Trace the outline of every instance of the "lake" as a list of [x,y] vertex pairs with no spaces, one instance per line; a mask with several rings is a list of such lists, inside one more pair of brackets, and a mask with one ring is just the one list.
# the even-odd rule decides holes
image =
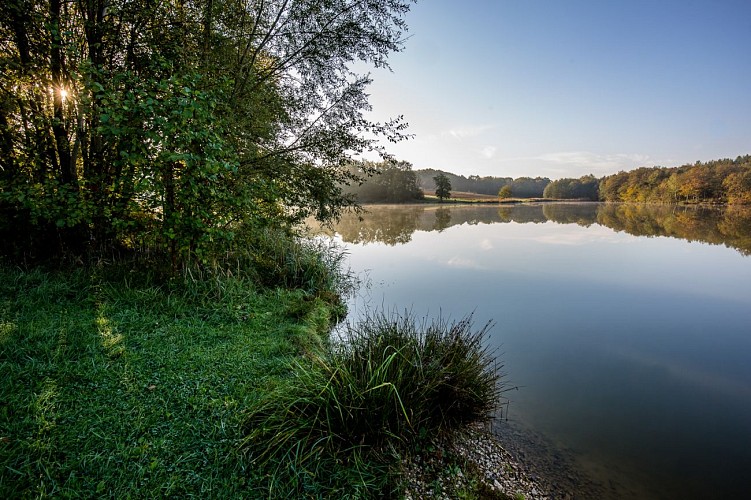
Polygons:
[[349,266],[368,282],[350,302],[350,320],[354,320],[368,309],[408,310],[417,316],[461,318],[471,312],[478,329],[488,321],[496,322],[488,340],[503,362],[507,383],[520,389],[508,392],[508,425],[523,428],[573,457],[577,468],[605,487],[606,496],[654,498],[751,498],[751,249],[751,212],[747,210],[587,203],[560,203],[527,205],[449,205],[371,206],[361,222],[356,216],[344,218],[333,230],[349,254]]

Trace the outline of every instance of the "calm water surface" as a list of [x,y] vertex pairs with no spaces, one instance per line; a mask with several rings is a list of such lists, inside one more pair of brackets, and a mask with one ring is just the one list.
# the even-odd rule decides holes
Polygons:
[[448,316],[458,319],[473,311],[476,325],[494,320],[490,342],[499,348],[509,383],[520,387],[510,395],[510,417],[574,454],[578,466],[601,482],[617,486],[615,496],[637,495],[652,498],[751,498],[751,256],[751,214],[747,212],[594,204],[560,204],[530,206],[372,207],[364,222],[346,218],[336,229],[335,237],[344,243],[350,255],[350,266],[371,281],[350,304],[355,318],[369,308],[408,309],[418,316]]

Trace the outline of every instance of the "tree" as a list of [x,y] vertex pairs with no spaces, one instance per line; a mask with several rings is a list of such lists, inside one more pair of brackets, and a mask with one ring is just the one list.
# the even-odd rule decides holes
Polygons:
[[741,172],[732,173],[724,180],[723,185],[727,192],[728,203],[742,205],[751,205],[751,169]]
[[433,178],[436,186],[435,193],[441,202],[445,199],[449,199],[451,194],[450,192],[452,188],[450,181],[447,176],[441,173],[434,177]]
[[533,198],[542,197],[545,187],[551,182],[549,178],[538,177],[534,178],[526,177],[520,177],[513,180],[509,185],[512,195],[519,198]]
[[505,185],[499,190],[498,195],[499,198],[504,199],[510,198],[512,195],[511,185]]
[[310,215],[323,219],[335,217],[351,204],[340,186],[354,180],[346,168],[352,157],[371,151],[388,158],[379,138],[398,141],[404,138],[401,118],[378,124],[363,117],[369,106],[366,90],[371,78],[352,72],[354,62],[386,67],[388,54],[401,49],[409,0],[269,0],[186,2],[153,2],[145,0],[101,0],[73,1],[9,0],[0,6],[0,138],[0,239],[18,244],[20,251],[45,247],[54,252],[147,244],[180,260],[199,258],[218,243],[229,241],[241,225],[292,225]]
[[599,180],[590,174],[577,179],[565,178],[549,182],[542,193],[545,198],[560,199],[584,199],[594,201],[598,200],[598,192]]
[[643,167],[627,172],[623,172],[603,178],[599,186],[600,199],[606,201],[647,202],[678,203],[685,202],[739,203],[747,196],[743,181],[739,182],[745,173],[751,171],[751,156],[738,156],[735,160],[724,159],[685,165],[675,168],[654,167],[650,168]]
[[358,185],[348,187],[345,192],[356,196],[357,200],[362,203],[373,202],[397,203],[424,199],[424,194],[417,184],[417,176],[410,163],[406,162],[387,161],[378,163],[366,161],[352,163],[351,170],[354,176],[363,179]]

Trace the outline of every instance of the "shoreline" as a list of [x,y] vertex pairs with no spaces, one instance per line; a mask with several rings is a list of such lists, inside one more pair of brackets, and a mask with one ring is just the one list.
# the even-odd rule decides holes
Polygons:
[[577,467],[572,454],[558,449],[541,437],[526,429],[495,420],[486,424],[474,424],[464,432],[447,439],[439,439],[435,444],[435,449],[407,459],[403,465],[405,482],[404,498],[408,500],[429,499],[451,499],[458,492],[470,490],[480,494],[480,498],[504,500],[522,498],[526,500],[591,500],[629,498],[639,498],[598,483]]
[[492,439],[496,440],[507,452],[518,468],[539,484],[545,495],[539,498],[551,499],[568,499],[597,500],[607,498],[625,498],[617,485],[606,486],[589,475],[578,466],[573,452],[562,449],[541,435],[515,421],[502,421],[496,418],[492,423]]
[[627,476],[618,477],[614,474],[598,474],[578,461],[574,452],[562,448],[519,422],[494,420],[485,424],[474,424],[463,432],[434,442],[434,448],[405,459],[403,466],[404,485],[403,496],[406,500],[450,499],[465,491],[473,491],[478,498],[502,500],[615,500],[627,498],[657,498],[657,494],[631,482]]
[[660,497],[658,493],[644,484],[639,484],[632,475],[625,472],[608,468],[603,464],[587,463],[572,450],[563,447],[518,421],[494,419],[492,423],[492,439],[496,440],[512,458],[520,469],[539,485],[546,495],[541,497],[550,500],[568,499],[587,500],[615,500],[627,498],[647,499]]

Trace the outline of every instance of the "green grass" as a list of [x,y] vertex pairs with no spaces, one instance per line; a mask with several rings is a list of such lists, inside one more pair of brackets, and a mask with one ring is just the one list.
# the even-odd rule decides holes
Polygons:
[[488,420],[500,398],[499,367],[484,346],[483,339],[487,329],[473,330],[470,317],[454,323],[438,320],[429,324],[419,323],[411,316],[376,314],[349,328],[344,342],[332,345],[328,352],[299,361],[293,377],[249,411],[247,446],[254,464],[266,473],[268,496],[291,491],[298,497],[323,490],[336,497],[379,497],[393,495],[398,491],[399,456],[420,451],[433,437],[453,433],[471,423]]
[[244,411],[253,406],[289,375],[291,362],[305,352],[328,327],[328,305],[304,291],[261,290],[251,281],[236,276],[204,281],[178,280],[163,284],[112,282],[95,277],[93,271],[52,272],[19,270],[2,266],[0,274],[0,498],[63,497],[189,497],[212,498],[256,497],[259,480],[239,448]]
[[453,432],[470,422],[486,419],[499,399],[498,372],[493,357],[483,349],[484,328],[474,332],[470,322],[419,324],[411,317],[375,316],[350,329],[347,343],[334,343],[327,338],[331,325],[345,310],[339,298],[354,282],[341,268],[342,254],[322,244],[274,233],[260,233],[248,239],[249,251],[228,252],[221,263],[184,270],[179,277],[137,261],[119,261],[66,270],[21,269],[0,264],[0,498],[188,498],[358,498],[399,495],[399,456],[419,453],[433,435]]

